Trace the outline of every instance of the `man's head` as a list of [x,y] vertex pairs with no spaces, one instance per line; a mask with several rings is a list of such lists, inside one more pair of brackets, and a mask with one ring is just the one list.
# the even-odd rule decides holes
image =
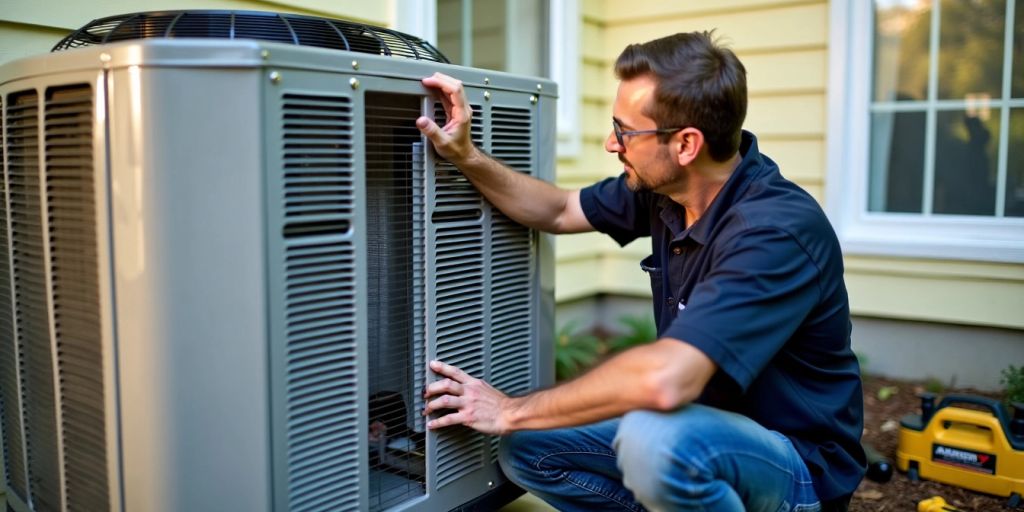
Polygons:
[[[708,31],[678,34],[627,47],[618,58],[615,67],[616,76],[622,81],[616,101],[616,133],[627,132],[620,143],[609,138],[609,150],[618,149],[620,160],[630,166],[643,167],[645,176],[635,174],[630,185],[636,188],[655,189],[670,177],[650,175],[648,168],[653,161],[645,156],[671,157],[674,153],[666,148],[653,149],[645,155],[627,151],[635,143],[646,145],[651,142],[630,139],[649,138],[663,146],[674,138],[696,141],[707,148],[708,157],[717,162],[726,161],[738,152],[747,103],[745,69],[733,52],[716,44]],[[650,160],[643,166],[636,159]],[[688,137],[695,131],[701,132],[692,138]]]

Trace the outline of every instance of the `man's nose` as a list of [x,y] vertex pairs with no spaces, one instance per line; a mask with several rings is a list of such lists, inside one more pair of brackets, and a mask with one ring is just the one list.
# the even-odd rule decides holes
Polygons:
[[612,153],[623,153],[626,149],[621,145],[618,142],[614,131],[611,131],[605,141],[604,147],[607,152]]

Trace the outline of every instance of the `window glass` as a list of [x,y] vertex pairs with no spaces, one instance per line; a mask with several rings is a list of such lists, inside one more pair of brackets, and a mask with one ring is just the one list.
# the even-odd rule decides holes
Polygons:
[[[1013,0],[874,0],[872,80],[867,206],[869,211],[999,217],[1017,214],[1020,204],[1015,195],[1020,182],[1020,135],[1004,123],[1004,114],[1021,105],[1003,97],[1005,68],[1023,60],[1018,49],[1024,42],[1015,40],[1013,48],[1006,48],[1007,14],[1014,7],[1014,30],[1019,32],[1022,16]],[[1022,77],[1008,77],[1011,88],[1024,89]],[[1001,144],[1009,157],[1000,162]],[[1000,139],[1001,131],[1008,130],[1008,138]],[[1015,113],[1011,125],[1020,121]]]
[[931,3],[927,1],[897,0],[879,0],[875,3],[874,48],[874,101],[923,100],[927,97],[929,66],[929,46],[931,19]]
[[1014,41],[1011,80],[1012,84],[1011,91],[1012,98],[1024,98],[1024,1],[1015,5],[1014,36]]
[[1007,180],[1005,203],[1005,216],[1024,217],[1024,108],[1016,108],[1010,110]]
[[946,0],[941,3],[940,22],[938,74],[938,99],[991,98],[1001,98],[1006,4],[1004,0]]
[[998,110],[979,109],[973,110],[938,111],[936,124],[935,175],[933,209],[934,213],[969,215],[995,215],[995,185],[998,158],[999,124]]
[[548,76],[547,0],[437,0],[437,22],[438,48],[455,64],[535,76]]
[[923,175],[924,171],[926,114],[922,112],[885,112],[872,114],[871,132],[870,167],[871,171],[870,184],[869,211],[876,211],[921,213],[922,207]]

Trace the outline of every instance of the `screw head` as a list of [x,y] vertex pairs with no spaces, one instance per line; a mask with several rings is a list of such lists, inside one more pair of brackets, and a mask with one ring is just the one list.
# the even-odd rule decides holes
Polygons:
[[270,54],[269,50],[264,49],[260,51],[260,55],[263,60],[267,60],[270,56]]
[[484,93],[484,97],[485,101],[489,101],[491,96],[491,94],[489,91],[485,91]]
[[536,95],[532,95],[531,94],[530,99],[531,104],[536,104],[538,101],[538,99]]
[[358,70],[359,69],[359,65],[358,61],[354,60],[351,63],[351,65],[354,70]]
[[352,89],[358,89],[360,84],[358,79],[354,78],[350,78],[349,83]]
[[280,82],[282,78],[281,74],[277,71],[273,71],[269,73],[269,79],[271,83],[276,84],[280,83]]
[[542,84],[537,84],[536,87],[537,91],[541,91],[542,89]]
[[494,482],[489,480],[487,484],[489,488],[495,487],[494,486]]
[[485,77],[483,81],[484,81],[484,84],[488,84],[490,83],[490,79],[487,77]]

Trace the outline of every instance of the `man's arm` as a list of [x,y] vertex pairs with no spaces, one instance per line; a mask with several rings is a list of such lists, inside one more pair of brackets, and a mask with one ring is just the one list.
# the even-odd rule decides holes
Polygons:
[[594,230],[582,211],[578,190],[571,191],[562,189],[544,181],[512,170],[474,146],[470,136],[470,127],[472,111],[467,101],[461,82],[440,72],[421,80],[425,86],[439,90],[448,120],[444,127],[439,127],[433,120],[421,116],[416,123],[421,132],[430,140],[438,154],[458,167],[483,195],[503,213],[521,224],[550,233],[575,233]]
[[431,370],[448,378],[427,385],[427,397],[437,397],[426,404],[425,415],[444,409],[454,411],[428,422],[428,428],[434,429],[460,423],[485,433],[502,435],[513,431],[557,428],[586,424],[618,416],[633,410],[644,409],[665,411],[675,409],[698,398],[718,367],[704,353],[685,342],[668,338],[663,338],[650,344],[634,348],[617,355],[578,378],[550,389],[539,391],[520,397],[508,397],[481,380],[470,376],[458,368],[435,361],[431,363]]

